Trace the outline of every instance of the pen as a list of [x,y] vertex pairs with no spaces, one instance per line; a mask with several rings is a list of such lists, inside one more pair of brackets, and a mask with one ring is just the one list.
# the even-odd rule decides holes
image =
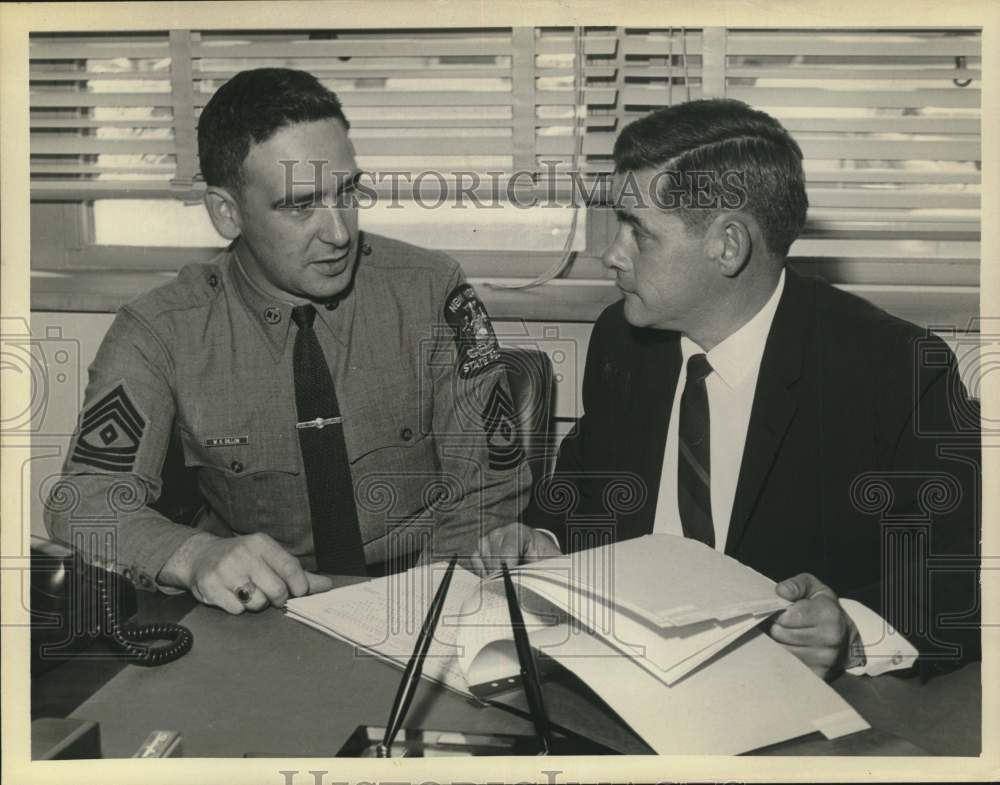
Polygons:
[[537,671],[514,586],[505,561],[501,564],[507,601],[520,668],[520,674],[534,725],[542,747],[539,754],[548,755],[552,747],[549,724]]
[[376,757],[390,757],[390,749],[411,701],[421,674],[423,665],[439,619],[458,558],[456,553],[450,561],[426,615],[416,645],[404,671],[399,687],[396,694],[383,740],[376,748]]

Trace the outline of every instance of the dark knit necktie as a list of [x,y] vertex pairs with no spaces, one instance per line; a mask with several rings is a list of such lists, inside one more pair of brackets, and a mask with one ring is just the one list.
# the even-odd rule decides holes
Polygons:
[[333,380],[321,347],[313,329],[313,323],[316,313],[312,304],[293,307],[292,318],[298,328],[294,346],[293,363],[298,421],[297,426],[307,483],[317,567],[323,574],[366,575],[367,571],[341,417]]
[[712,370],[705,354],[695,354],[690,357],[687,364],[687,378],[680,404],[678,472],[678,504],[684,536],[704,542],[712,548],[715,544],[715,537],[711,506],[710,457],[710,416],[705,378]]

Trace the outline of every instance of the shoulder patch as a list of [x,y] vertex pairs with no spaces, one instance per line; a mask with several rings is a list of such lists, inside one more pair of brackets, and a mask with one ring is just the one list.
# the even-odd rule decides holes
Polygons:
[[450,293],[446,300],[444,312],[445,319],[455,332],[456,345],[458,349],[458,374],[463,379],[476,375],[501,359],[499,345],[487,311],[470,284],[461,284]]
[[146,421],[131,399],[122,382],[117,387],[84,412],[79,433],[72,455],[72,461],[112,472],[128,472],[133,468],[145,427]]

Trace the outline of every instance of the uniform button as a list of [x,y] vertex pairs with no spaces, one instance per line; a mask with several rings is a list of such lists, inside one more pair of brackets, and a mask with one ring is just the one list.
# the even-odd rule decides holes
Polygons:
[[901,655],[897,653],[892,658],[892,663],[893,665],[897,665],[901,664],[902,660],[902,655]]
[[133,571],[129,568],[125,568],[122,574],[125,579],[132,582],[133,575]]
[[278,324],[281,320],[281,312],[279,308],[272,306],[265,308],[264,315],[264,320],[269,324]]
[[370,256],[372,252],[372,248],[368,243],[363,243],[361,247],[362,254],[366,256]]
[[324,304],[325,309],[329,311],[333,311],[337,306],[337,301],[332,301],[334,302],[328,302]]
[[242,472],[244,468],[243,464],[239,460],[235,460],[231,463],[230,467],[233,472],[238,473]]
[[212,288],[216,288],[219,282],[217,274],[211,274],[208,279],[208,283]]
[[400,432],[400,437],[405,441],[410,441],[413,436],[412,430],[408,427],[403,427]]

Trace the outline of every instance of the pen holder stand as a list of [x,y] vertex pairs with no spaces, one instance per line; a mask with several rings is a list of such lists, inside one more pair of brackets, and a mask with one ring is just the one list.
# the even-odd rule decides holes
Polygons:
[[[392,758],[436,757],[509,756],[534,756],[540,754],[540,743],[537,737],[528,735],[473,733],[455,731],[403,728],[398,733],[388,755]],[[359,725],[337,753],[337,757],[379,757],[378,750],[385,733],[385,727]],[[563,755],[601,755],[618,753],[591,740],[578,736],[554,736],[552,754]]]

